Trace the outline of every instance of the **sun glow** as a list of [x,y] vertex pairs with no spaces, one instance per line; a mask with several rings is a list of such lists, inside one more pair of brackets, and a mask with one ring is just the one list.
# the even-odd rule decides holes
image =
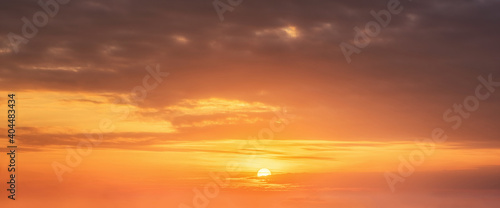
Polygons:
[[258,177],[262,177],[271,175],[271,174],[270,170],[266,169],[267,168],[263,168],[259,170],[257,174]]

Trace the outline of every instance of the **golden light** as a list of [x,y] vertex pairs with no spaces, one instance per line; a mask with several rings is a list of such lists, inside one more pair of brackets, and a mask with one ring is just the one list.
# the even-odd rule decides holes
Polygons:
[[263,168],[259,170],[257,174],[258,177],[262,177],[271,175],[271,174],[270,170],[266,169],[267,168]]
[[281,29],[284,31],[285,31],[288,36],[292,38],[296,38],[298,36],[298,32],[295,26],[289,26]]

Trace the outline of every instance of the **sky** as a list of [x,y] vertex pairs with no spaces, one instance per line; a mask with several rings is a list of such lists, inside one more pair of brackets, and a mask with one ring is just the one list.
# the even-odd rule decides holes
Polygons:
[[[0,109],[0,131],[7,132],[8,93],[16,93],[17,185],[15,201],[8,199],[8,138],[5,132],[0,141],[0,156],[1,203],[11,207],[119,207],[226,208],[239,207],[302,208],[351,207],[355,208],[496,207],[500,202],[500,132],[497,128],[500,121],[500,85],[499,42],[500,1],[492,0],[419,1],[401,0],[354,1],[344,0],[203,1],[63,0],[18,0],[2,2],[0,9]],[[372,13],[380,14],[395,7],[386,26],[380,25]],[[367,25],[374,23],[381,29],[367,41],[358,35],[373,33]],[[258,178],[256,173],[263,168],[269,169],[273,175]],[[343,43],[359,50],[346,57]]]

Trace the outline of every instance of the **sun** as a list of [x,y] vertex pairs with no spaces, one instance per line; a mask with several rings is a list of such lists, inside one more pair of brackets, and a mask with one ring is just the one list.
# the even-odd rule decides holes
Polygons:
[[263,168],[259,170],[257,174],[258,177],[263,177],[271,175],[271,171],[269,169]]

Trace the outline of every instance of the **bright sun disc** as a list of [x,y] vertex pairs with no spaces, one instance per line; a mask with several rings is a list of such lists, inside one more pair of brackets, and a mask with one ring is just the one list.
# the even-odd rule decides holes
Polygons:
[[267,176],[271,175],[271,174],[270,170],[266,169],[267,168],[263,168],[259,170],[257,175],[258,177]]

